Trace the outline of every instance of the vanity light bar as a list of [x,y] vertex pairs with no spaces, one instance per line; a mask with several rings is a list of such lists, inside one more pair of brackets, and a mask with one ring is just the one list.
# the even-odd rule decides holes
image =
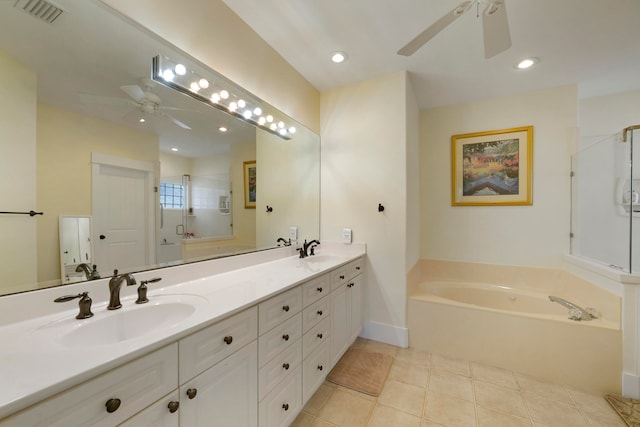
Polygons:
[[153,80],[183,93],[197,100],[222,111],[238,119],[249,123],[283,139],[290,140],[296,131],[295,127],[287,125],[284,120],[274,117],[273,113],[266,112],[260,101],[250,94],[237,87],[222,77],[216,76],[217,80],[213,81],[211,77],[203,76],[172,60],[165,56],[157,55],[152,62],[152,76]]

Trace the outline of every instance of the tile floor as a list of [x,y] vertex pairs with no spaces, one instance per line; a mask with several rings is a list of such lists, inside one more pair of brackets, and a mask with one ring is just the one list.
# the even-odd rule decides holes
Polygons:
[[395,359],[381,394],[376,398],[325,382],[312,397],[291,426],[296,427],[362,426],[377,427],[433,427],[437,426],[510,427],[528,426],[539,427],[586,427],[624,427],[625,423],[601,396],[589,394],[569,387],[542,382],[528,376],[493,367],[462,360],[457,360],[408,349],[403,349],[369,340],[358,339],[353,346],[368,346],[392,355]]

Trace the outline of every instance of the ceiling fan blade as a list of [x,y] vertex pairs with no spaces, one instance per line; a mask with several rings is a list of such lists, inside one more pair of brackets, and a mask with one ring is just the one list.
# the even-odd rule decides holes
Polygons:
[[187,130],[191,130],[191,127],[172,116],[166,113],[162,112],[161,114],[165,116],[175,124],[183,129]]
[[127,85],[119,87],[132,98],[138,102],[145,98],[145,93],[139,86],[135,85]]
[[410,56],[445,28],[468,10],[475,1],[464,1],[433,24],[417,36],[397,52],[398,55],[406,56]]
[[512,47],[505,2],[504,0],[498,1],[492,1],[486,8],[483,13],[483,28],[484,38],[485,58],[488,59]]

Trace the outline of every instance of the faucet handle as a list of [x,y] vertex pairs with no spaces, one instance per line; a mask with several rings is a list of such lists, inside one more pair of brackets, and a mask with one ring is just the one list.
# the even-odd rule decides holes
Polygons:
[[79,306],[79,313],[76,317],[76,319],[84,319],[89,318],[93,316],[91,309],[92,299],[88,296],[88,292],[83,292],[76,295],[67,295],[59,297],[54,300],[55,303],[67,302],[80,297]]
[[137,304],[141,304],[146,303],[149,301],[147,297],[147,289],[148,291],[147,283],[154,283],[158,282],[162,280],[163,279],[159,277],[151,279],[141,281],[140,285],[137,290],[138,296],[137,300],[134,302]]

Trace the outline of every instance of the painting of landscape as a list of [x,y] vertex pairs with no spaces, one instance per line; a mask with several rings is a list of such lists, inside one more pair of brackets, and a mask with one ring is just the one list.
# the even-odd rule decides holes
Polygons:
[[519,190],[519,139],[507,139],[503,140],[464,144],[462,148],[463,156],[463,196],[472,196],[518,195]]

